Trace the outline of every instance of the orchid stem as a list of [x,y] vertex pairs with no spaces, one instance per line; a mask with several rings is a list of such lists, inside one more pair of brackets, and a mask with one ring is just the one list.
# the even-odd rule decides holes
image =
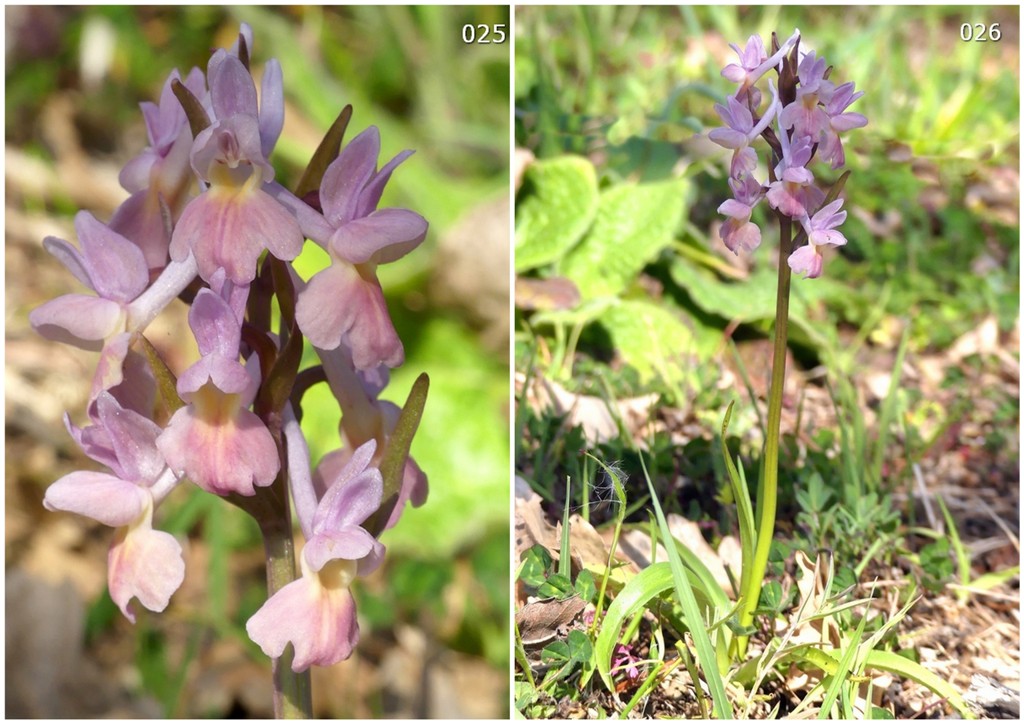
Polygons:
[[[739,617],[739,624],[745,628],[752,625],[766,571],[775,524],[778,486],[778,464],[781,418],[786,361],[791,270],[787,261],[792,251],[792,219],[780,213],[780,248],[774,346],[765,443],[762,471],[758,484],[756,522],[756,541],[747,589],[741,593],[743,599]],[[747,640],[745,636],[738,640],[740,651],[745,652]]]
[[[278,507],[280,514],[273,520],[262,520],[260,524],[265,548],[268,591],[268,599],[286,585],[296,579],[294,544],[290,521],[290,513],[285,475],[283,470],[273,485],[284,500],[284,504]],[[294,672],[291,667],[295,649],[289,644],[282,655],[272,661],[274,691],[273,696],[275,719],[312,719],[311,683],[309,670],[299,673]]]

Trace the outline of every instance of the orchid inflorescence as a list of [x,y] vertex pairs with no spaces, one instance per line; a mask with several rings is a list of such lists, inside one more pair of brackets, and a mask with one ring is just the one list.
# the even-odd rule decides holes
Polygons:
[[[721,227],[720,235],[729,250],[738,254],[740,249],[751,252],[761,244],[761,229],[750,220],[753,209],[765,198],[771,208],[801,225],[809,242],[792,252],[787,259],[790,269],[812,279],[822,274],[822,246],[843,246],[847,239],[836,229],[847,218],[840,198],[826,202],[826,194],[814,184],[815,176],[808,166],[815,157],[835,170],[845,165],[845,154],[839,133],[867,125],[866,117],[846,109],[864,93],[854,91],[854,82],[837,85],[828,79],[833,69],[813,51],[804,54],[799,51],[800,35],[798,30],[780,46],[774,33],[770,58],[760,37],[752,34],[743,50],[731,43],[740,61],[725,67],[721,75],[739,85],[735,93],[715,109],[727,126],[710,131],[710,140],[732,151],[729,185],[735,195],[717,209],[728,218]],[[772,150],[767,185],[755,177],[758,158],[752,145],[761,136]],[[771,69],[778,73],[778,86],[770,78],[767,83],[771,98],[765,110],[760,110],[764,97],[757,84]]]
[[[290,576],[272,583],[270,597],[247,623],[248,634],[269,656],[279,658],[290,642],[294,647],[292,670],[336,663],[350,656],[359,634],[350,582],[380,565],[384,549],[377,537],[397,522],[407,502],[424,503],[427,479],[407,452],[426,395],[423,375],[404,410],[379,398],[391,369],[403,363],[404,352],[386,306],[375,268],[404,256],[423,241],[429,224],[413,210],[377,207],[393,170],[412,153],[406,150],[379,169],[380,133],[371,125],[338,152],[352,109],[346,106],[315,155],[294,194],[278,183],[269,158],[283,128],[284,102],[281,66],[273,59],[265,64],[259,96],[249,65],[252,31],[244,24],[234,46],[214,51],[205,71],[171,72],[157,103],[141,103],[150,145],[123,168],[119,181],[130,195],[105,224],[84,210],[75,217],[78,246],[51,236],[43,244],[91,293],[65,294],[31,311],[30,323],[42,336],[100,353],[82,428],[65,413],[66,428],[84,452],[109,472],[77,471],[60,478],[45,491],[45,507],[82,514],[117,529],[108,557],[108,586],[113,601],[133,623],[132,598],[151,611],[163,611],[185,578],[183,548],[171,534],[153,528],[154,512],[176,487],[190,483],[238,505],[254,516],[262,529],[292,535],[289,494],[303,535],[298,577],[288,547]],[[324,380],[341,407],[340,446],[313,470],[301,424],[303,393]],[[187,319],[199,351],[198,360],[175,375],[145,335],[147,326],[178,298],[191,305]],[[308,238],[328,252],[330,265],[305,282],[291,265]],[[305,339],[309,340],[321,364],[299,371]]]

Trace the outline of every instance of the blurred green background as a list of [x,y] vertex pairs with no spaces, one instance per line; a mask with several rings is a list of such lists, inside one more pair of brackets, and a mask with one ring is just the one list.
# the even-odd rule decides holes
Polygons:
[[[508,228],[509,68],[511,43],[467,46],[461,39],[464,24],[508,24],[508,7],[207,7],[10,8],[6,9],[7,329],[7,485],[8,657],[13,619],[39,626],[38,616],[11,601],[12,575],[28,587],[72,580],[86,600],[84,655],[110,692],[77,682],[26,683],[8,670],[8,713],[36,716],[78,715],[267,716],[269,663],[245,636],[244,622],[266,597],[257,528],[242,513],[199,491],[177,490],[157,514],[157,525],[189,540],[187,584],[163,614],[143,613],[134,628],[124,621],[100,586],[110,531],[80,519],[46,513],[40,504],[45,486],[68,471],[92,464],[71,445],[59,417],[65,407],[79,423],[94,358],[36,337],[27,325],[27,312],[50,297],[78,289],[71,278],[40,246],[46,233],[74,240],[70,217],[81,207],[105,221],[125,195],[116,186],[117,169],[147,143],[138,102],[156,99],[170,69],[204,68],[211,49],[230,45],[242,20],[254,27],[253,72],[274,56],[282,64],[286,98],[286,126],[272,159],[281,182],[293,186],[322,135],[347,102],[355,107],[347,139],[373,123],[381,129],[382,163],[406,147],[417,151],[394,175],[381,204],[418,210],[431,224],[427,240],[414,254],[380,269],[380,278],[407,355],[383,396],[401,404],[418,373],[427,371],[432,386],[412,453],[430,479],[430,498],[382,538],[390,552],[383,570],[357,584],[363,643],[353,660],[313,676],[317,713],[328,716],[503,716],[507,714],[508,630]],[[334,400],[316,388],[306,398],[304,425],[315,460],[339,444]],[[297,264],[307,278],[326,258],[312,248]],[[463,697],[468,677],[474,679],[473,700]]]

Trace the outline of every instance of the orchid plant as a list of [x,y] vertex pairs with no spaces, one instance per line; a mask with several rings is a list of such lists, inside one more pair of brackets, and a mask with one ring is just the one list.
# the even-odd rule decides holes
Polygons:
[[[332,665],[349,657],[360,636],[351,582],[379,566],[385,553],[379,534],[397,523],[407,503],[423,504],[428,480],[408,453],[426,398],[427,378],[420,375],[403,409],[380,399],[391,369],[404,363],[403,347],[390,318],[376,269],[413,251],[426,237],[428,221],[409,209],[377,208],[390,175],[412,152],[407,150],[379,168],[380,136],[373,125],[340,148],[353,109],[343,108],[293,191],[278,183],[270,159],[284,121],[283,76],[276,59],[265,63],[259,93],[250,67],[251,29],[244,23],[233,47],[214,51],[205,70],[169,74],[158,102],[141,104],[150,145],[126,164],[119,178],[129,196],[106,224],[83,210],[74,218],[78,245],[50,236],[42,243],[91,293],[67,293],[32,310],[30,324],[44,337],[99,353],[82,427],[65,414],[66,428],[84,453],[107,471],[74,471],[49,486],[43,503],[48,509],[75,512],[116,529],[108,558],[108,585],[112,599],[131,622],[136,621],[133,599],[146,609],[162,612],[185,578],[185,563],[179,541],[154,527],[156,511],[176,487],[192,485],[236,505],[255,517],[265,541],[269,598],[247,623],[247,633],[273,661],[275,714],[279,717],[311,716],[310,665]],[[301,424],[304,393],[323,381],[341,408],[340,445],[313,469]],[[190,305],[188,324],[200,356],[187,368],[174,371],[146,336],[147,327],[177,298]],[[292,265],[308,239],[328,252],[330,266],[304,281]],[[307,338],[320,364],[299,370]],[[292,505],[304,542],[295,563]]]
[[[837,229],[846,218],[839,195],[849,175],[847,170],[826,193],[815,184],[814,160],[836,171],[846,163],[840,133],[868,124],[864,116],[846,109],[862,95],[851,81],[837,86],[830,78],[833,69],[813,51],[801,53],[799,30],[782,44],[773,33],[770,56],[759,36],[751,35],[744,48],[732,45],[739,59],[722,70],[722,76],[738,84],[735,93],[715,109],[727,126],[710,131],[710,140],[732,151],[729,184],[735,196],[721,204],[718,211],[729,218],[721,227],[720,236],[730,252],[753,251],[761,244],[761,229],[750,219],[754,208],[765,199],[779,224],[780,238],[774,345],[764,452],[754,514],[745,486],[726,452],[726,462],[740,514],[743,558],[738,618],[739,630],[751,629],[767,565],[775,523],[782,396],[785,371],[791,272],[815,279],[823,273],[824,247],[845,245],[847,239]],[[767,144],[767,181],[757,179],[758,155],[753,145],[760,137]],[[747,636],[734,639],[739,652],[745,651]],[[765,78],[768,95],[758,86]]]

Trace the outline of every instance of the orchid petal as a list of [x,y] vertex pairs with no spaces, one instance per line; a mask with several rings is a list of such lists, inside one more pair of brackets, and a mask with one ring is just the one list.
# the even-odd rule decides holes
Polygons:
[[152,530],[147,523],[134,528],[123,529],[111,547],[108,556],[108,585],[112,599],[130,621],[135,622],[135,615],[128,606],[132,598],[137,598],[142,605],[149,610],[160,612],[167,607],[170,597],[180,586],[184,579],[185,568],[181,546],[173,536],[165,532]]
[[367,183],[374,175],[380,148],[380,138],[378,128],[371,126],[348,143],[338,156],[328,167],[324,174],[320,189],[321,206],[327,219],[334,227],[356,218],[360,195]]
[[284,103],[282,70],[279,62],[275,59],[271,59],[265,64],[261,85],[259,125],[262,152],[265,157],[269,157],[280,135],[284,120]]
[[289,643],[294,645],[293,671],[302,672],[312,665],[329,666],[349,658],[358,639],[359,631],[354,599],[346,587],[327,588],[321,585],[314,572],[288,584],[272,595],[247,622],[246,629],[251,639],[258,644],[266,655],[275,659],[280,657]]
[[426,220],[415,212],[404,209],[383,209],[363,218],[359,218],[344,224],[337,229],[331,240],[331,248],[340,258],[355,264],[365,263],[371,261],[377,264],[390,263],[404,256],[416,248],[425,238],[428,226]]
[[44,507],[51,511],[65,511],[85,516],[109,526],[116,527],[128,525],[140,516],[150,495],[145,488],[108,473],[85,471],[76,471],[62,477],[47,488],[43,501]]
[[116,331],[118,326],[124,324],[124,311],[118,303],[109,300],[81,294],[68,294],[49,301],[31,311],[29,315],[30,324],[39,334],[48,339],[69,344],[86,350],[97,351],[102,348],[102,341]]

